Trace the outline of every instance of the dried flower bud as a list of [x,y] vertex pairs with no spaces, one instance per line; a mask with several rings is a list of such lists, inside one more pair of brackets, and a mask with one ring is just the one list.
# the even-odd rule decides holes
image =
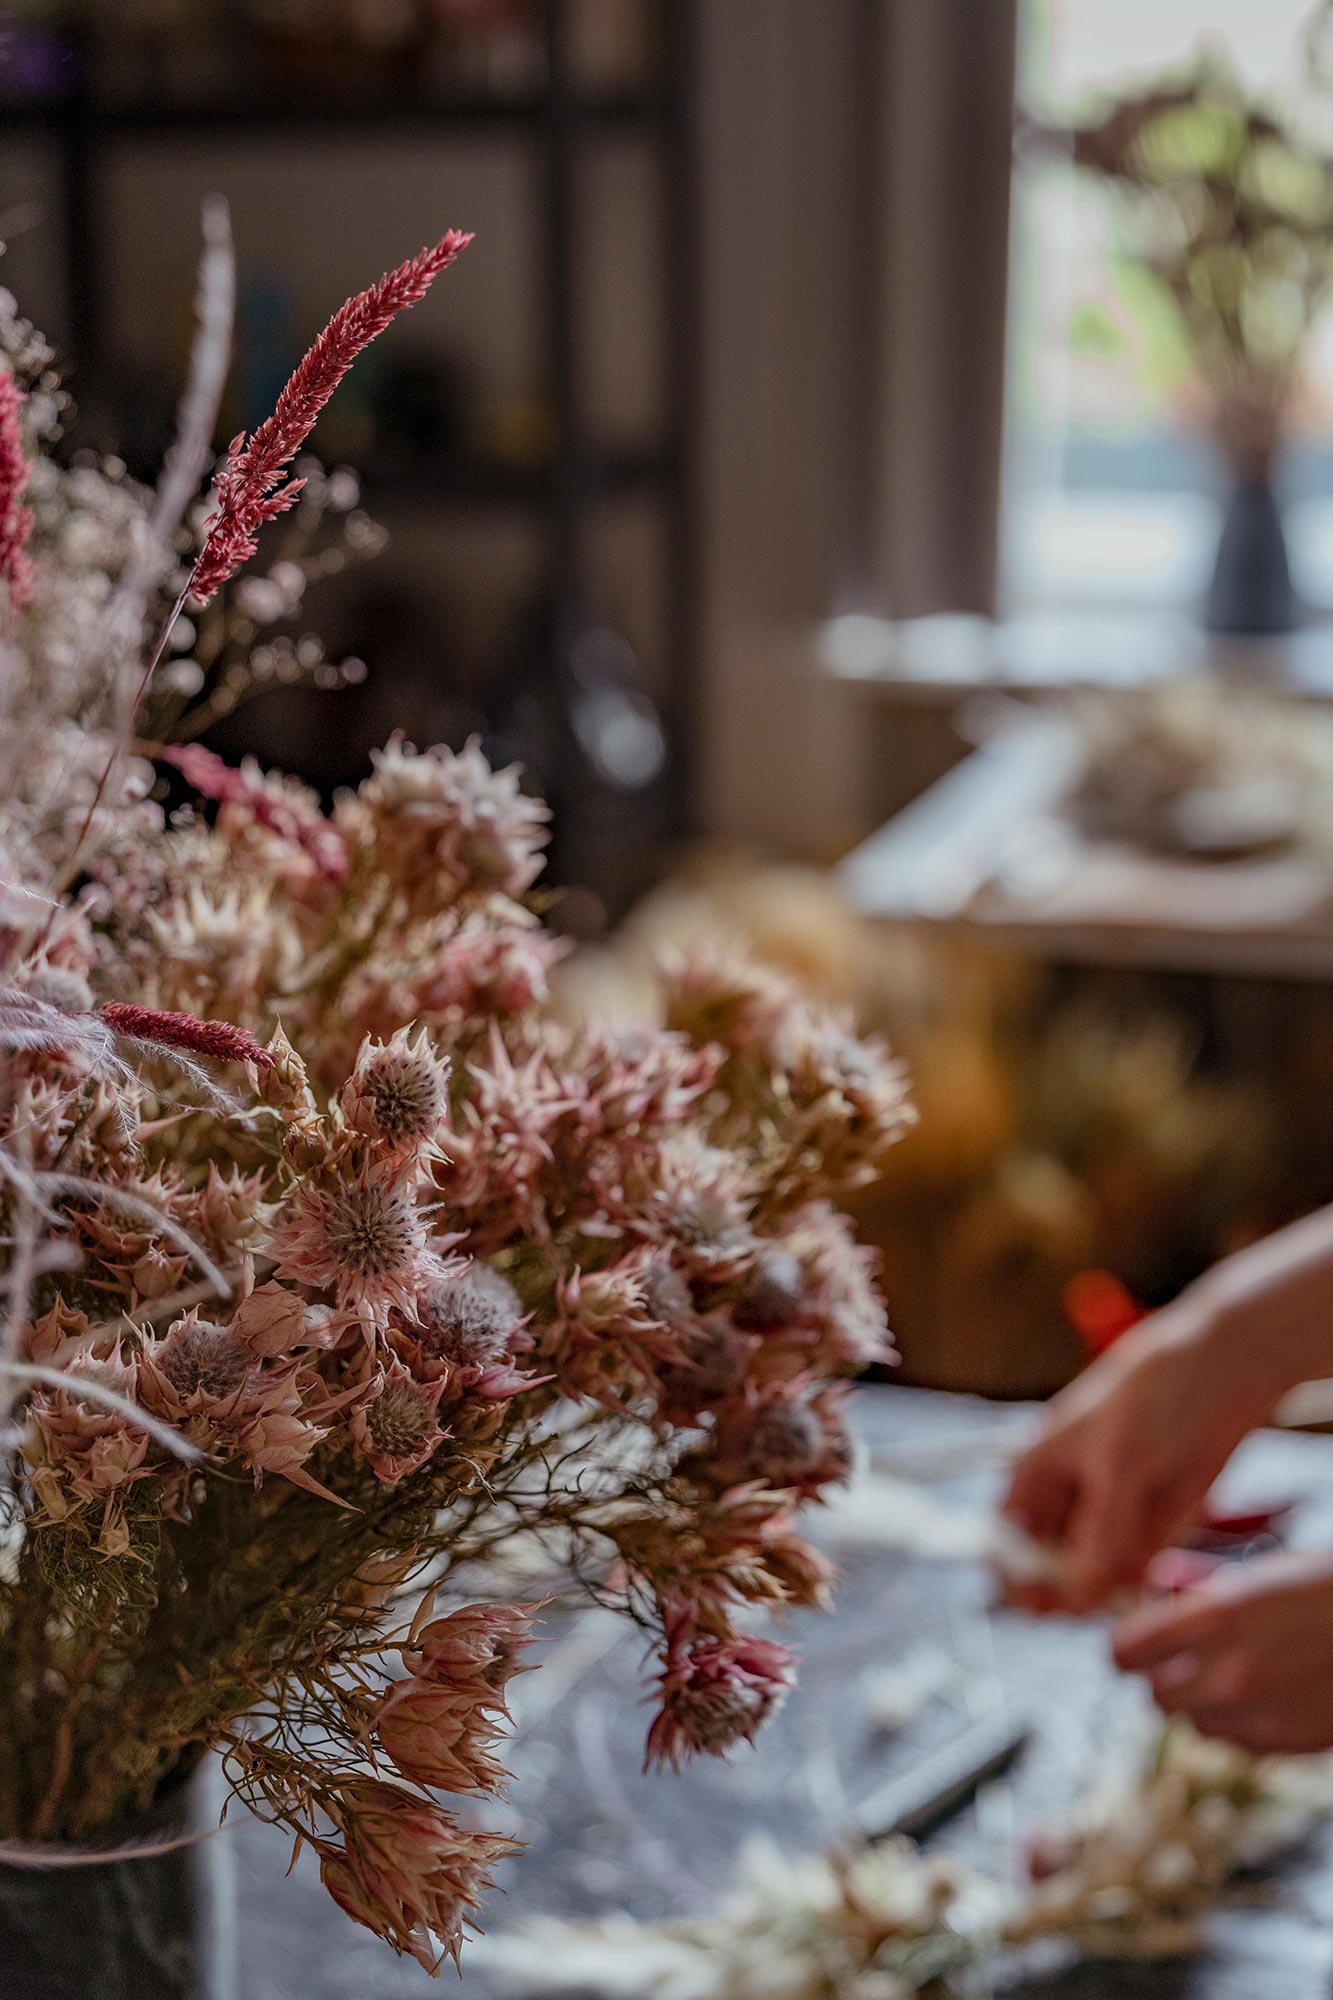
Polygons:
[[289,1354],[301,1344],[305,1331],[306,1309],[298,1294],[274,1282],[270,1282],[258,1287],[239,1303],[232,1324],[235,1333],[254,1356],[270,1358]]
[[470,1685],[486,1690],[492,1705],[501,1706],[500,1697],[507,1682],[523,1668],[520,1657],[530,1641],[530,1612],[524,1607],[504,1603],[467,1605],[427,1623],[400,1652],[406,1669],[418,1678],[438,1681],[449,1686]]
[[410,1678],[392,1687],[376,1718],[376,1729],[382,1748],[403,1776],[426,1787],[459,1793],[495,1792],[502,1786],[508,1774],[484,1746],[497,1732],[484,1707],[461,1690],[435,1682]]
[[444,1120],[447,1107],[448,1067],[435,1054],[420,1029],[414,1034],[401,1030],[385,1045],[367,1038],[358,1056],[355,1070],[342,1092],[341,1105],[349,1126],[386,1147],[397,1156],[429,1143]]
[[466,1921],[490,1885],[489,1870],[513,1845],[499,1835],[461,1829],[450,1815],[397,1785],[359,1777],[345,1784],[335,1809],[345,1845],[340,1853],[330,1841],[321,1843],[321,1879],[346,1913],[415,1958],[426,1970],[435,1972],[445,1956],[457,1958]]
[[429,1385],[418,1383],[395,1359],[381,1374],[370,1400],[353,1415],[350,1427],[352,1436],[382,1482],[391,1486],[418,1469],[430,1458],[446,1434],[436,1424],[436,1414],[444,1383]]
[[51,1519],[63,1520],[75,1507],[148,1475],[149,1436],[142,1424],[79,1393],[79,1383],[90,1382],[132,1402],[137,1395],[137,1369],[114,1354],[105,1359],[77,1356],[65,1366],[69,1386],[35,1389],[28,1407],[28,1422],[20,1448],[36,1496]]
[[800,1260],[780,1243],[762,1242],[756,1255],[753,1269],[734,1310],[738,1325],[765,1332],[786,1325],[799,1314],[805,1293],[805,1279]]
[[271,1059],[270,1067],[258,1078],[257,1093],[262,1101],[282,1109],[290,1108],[314,1114],[315,1100],[309,1086],[305,1064],[279,1024],[269,1041],[267,1051]]
[[263,1199],[267,1178],[262,1174],[245,1175],[238,1167],[221,1174],[215,1162],[210,1162],[208,1180],[199,1199],[199,1218],[205,1230],[214,1243],[229,1248],[254,1242],[268,1230],[277,1212],[277,1205]]
[[685,1757],[699,1753],[721,1756],[740,1741],[752,1741],[759,1728],[775,1713],[795,1679],[793,1658],[786,1646],[748,1637],[701,1640],[691,1643],[679,1634],[669,1640],[661,1682],[661,1706],[649,1732],[645,1763],[678,1767]]
[[507,1281],[484,1264],[476,1264],[463,1276],[441,1279],[427,1287],[417,1300],[413,1318],[423,1353],[428,1360],[444,1361],[463,1368],[483,1368],[502,1361],[511,1350],[522,1316],[522,1303]]
[[51,1307],[33,1322],[25,1342],[25,1358],[41,1364],[62,1364],[78,1352],[90,1330],[90,1321],[85,1313],[67,1306],[63,1298],[58,1295]]

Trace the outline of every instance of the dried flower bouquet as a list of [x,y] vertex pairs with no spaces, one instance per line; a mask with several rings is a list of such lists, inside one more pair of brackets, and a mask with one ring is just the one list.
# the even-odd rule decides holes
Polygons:
[[[0,563],[5,600],[0,688],[0,1840],[96,1844],[217,1747],[236,1793],[315,1847],[327,1887],[350,1914],[428,1967],[453,1954],[506,1841],[455,1808],[504,1784],[496,1745],[529,1630],[525,1611],[477,1596],[478,1566],[520,1534],[640,1625],[660,1658],[649,1756],[665,1762],[749,1740],[793,1678],[790,1652],[754,1631],[753,1607],[820,1602],[829,1573],[794,1528],[798,1508],[848,1469],[841,1377],[886,1354],[885,1325],[863,1255],[831,1199],[867,1178],[908,1117],[898,1068],[779,978],[716,958],[682,961],[663,976],[661,1031],[628,1035],[563,1025],[547,999],[555,942],[532,909],[546,811],[480,755],[391,743],[330,817],[302,784],[159,736],[207,677],[227,584],[263,527],[298,500],[293,459],[349,362],[467,241],[453,233],[344,306],[298,369],[271,421],[231,446],[200,525],[186,528],[222,381],[231,289],[225,218],[212,212],[201,285],[200,329],[179,439],[156,497],[111,467],[54,462],[62,393],[48,349],[8,304],[0,314]],[[160,774],[172,766],[198,802],[167,811]],[[251,584],[292,597],[292,562]]]

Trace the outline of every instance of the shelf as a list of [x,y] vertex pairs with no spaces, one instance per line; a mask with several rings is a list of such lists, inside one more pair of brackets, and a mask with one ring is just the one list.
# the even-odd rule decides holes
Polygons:
[[72,126],[93,139],[168,139],[199,135],[222,141],[268,134],[307,140],[355,134],[385,139],[448,135],[453,133],[539,135],[553,116],[596,131],[629,132],[654,129],[666,115],[662,99],[651,92],[624,92],[589,97],[555,108],[545,92],[508,100],[469,94],[431,100],[355,101],[264,98],[244,103],[96,105],[77,100],[15,103],[0,108],[0,132],[60,134]]
[[[555,493],[554,469],[548,465],[524,466],[495,461],[448,459],[397,460],[386,458],[356,468],[371,509],[400,503],[545,508]],[[588,469],[586,492],[590,500],[619,495],[649,493],[669,488],[677,473],[676,457],[668,451],[612,451],[595,457]]]

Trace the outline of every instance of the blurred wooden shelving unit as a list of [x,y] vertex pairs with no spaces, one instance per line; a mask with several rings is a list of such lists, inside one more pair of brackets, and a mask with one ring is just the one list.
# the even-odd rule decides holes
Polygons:
[[[111,282],[118,252],[109,220],[108,184],[119,160],[161,147],[166,174],[185,143],[240,157],[252,146],[297,162],[305,149],[371,147],[388,163],[407,148],[475,145],[522,164],[536,268],[525,330],[542,417],[540,444],[510,457],[454,449],[431,458],[374,453],[360,466],[371,507],[439,509],[456,518],[507,516],[538,537],[550,656],[543,663],[567,749],[575,748],[576,650],[581,634],[601,615],[589,541],[608,508],[631,504],[651,516],[652,689],[664,718],[669,753],[656,810],[663,839],[686,831],[699,599],[694,447],[698,364],[694,99],[696,0],[624,0],[642,12],[645,74],[621,85],[578,74],[576,0],[533,0],[532,27],[540,58],[533,82],[501,92],[471,87],[387,89],[377,79],[362,96],[343,89],[276,89],[260,75],[251,89],[175,97],[136,89],[117,95],[98,80],[94,26],[86,1],[52,9],[49,35],[62,38],[36,94],[18,94],[10,77],[0,107],[0,136],[46,144],[55,163],[69,346],[78,381],[96,384],[111,353]],[[656,435],[638,440],[599,437],[593,411],[586,275],[589,251],[579,176],[598,146],[629,146],[649,162],[655,214],[645,220],[662,271],[656,329]],[[581,807],[577,788],[554,805],[568,833]],[[581,841],[585,853],[605,844],[601,831]]]

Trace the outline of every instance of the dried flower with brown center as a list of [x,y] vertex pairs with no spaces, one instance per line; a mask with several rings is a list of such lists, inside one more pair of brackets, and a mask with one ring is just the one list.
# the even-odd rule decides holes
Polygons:
[[743,1448],[744,1463],[751,1476],[761,1477],[775,1485],[784,1486],[805,1478],[822,1462],[826,1434],[816,1411],[806,1403],[776,1399],[761,1408],[746,1435]]
[[183,1399],[199,1395],[222,1401],[239,1391],[252,1364],[244,1345],[232,1328],[196,1318],[193,1314],[175,1323],[153,1357],[156,1367]]
[[384,1311],[393,1306],[410,1313],[419,1292],[428,1284],[437,1267],[427,1248],[424,1223],[407,1185],[399,1175],[365,1164],[346,1178],[301,1186],[292,1200],[288,1217],[270,1240],[271,1253],[278,1259],[280,1274],[336,1295],[339,1303]]
[[789,1649],[775,1643],[744,1636],[723,1640],[705,1638],[691,1643],[689,1614],[668,1629],[660,1711],[649,1733],[646,1763],[677,1766],[686,1754],[722,1755],[741,1741],[749,1741],[778,1708],[795,1678]]
[[430,1357],[466,1367],[484,1367],[506,1358],[522,1312],[520,1300],[507,1281],[484,1265],[476,1265],[463,1277],[442,1280],[428,1287],[418,1301],[415,1314],[423,1348]]
[[763,1332],[789,1324],[801,1310],[806,1288],[804,1274],[799,1260],[779,1243],[767,1242],[761,1245],[751,1274],[735,1310],[738,1323]]
[[362,1280],[372,1281],[390,1276],[410,1259],[417,1238],[416,1219],[410,1202],[381,1183],[348,1188],[329,1200],[327,1215],[327,1240],[334,1257]]
[[375,1395],[352,1419],[351,1427],[354,1437],[380,1479],[392,1485],[424,1464],[445,1436],[435,1419],[443,1384],[427,1385],[419,1383],[395,1360],[379,1379]]
[[682,1362],[665,1365],[660,1371],[660,1379],[667,1406],[683,1412],[696,1412],[739,1389],[744,1379],[749,1353],[754,1344],[743,1336],[725,1315],[717,1313],[697,1322],[681,1341]]
[[384,1045],[368,1041],[363,1046],[353,1075],[344,1088],[342,1099],[343,1112],[353,1128],[401,1153],[424,1143],[434,1136],[445,1116],[448,1071],[420,1033],[412,1038],[400,1032]]

